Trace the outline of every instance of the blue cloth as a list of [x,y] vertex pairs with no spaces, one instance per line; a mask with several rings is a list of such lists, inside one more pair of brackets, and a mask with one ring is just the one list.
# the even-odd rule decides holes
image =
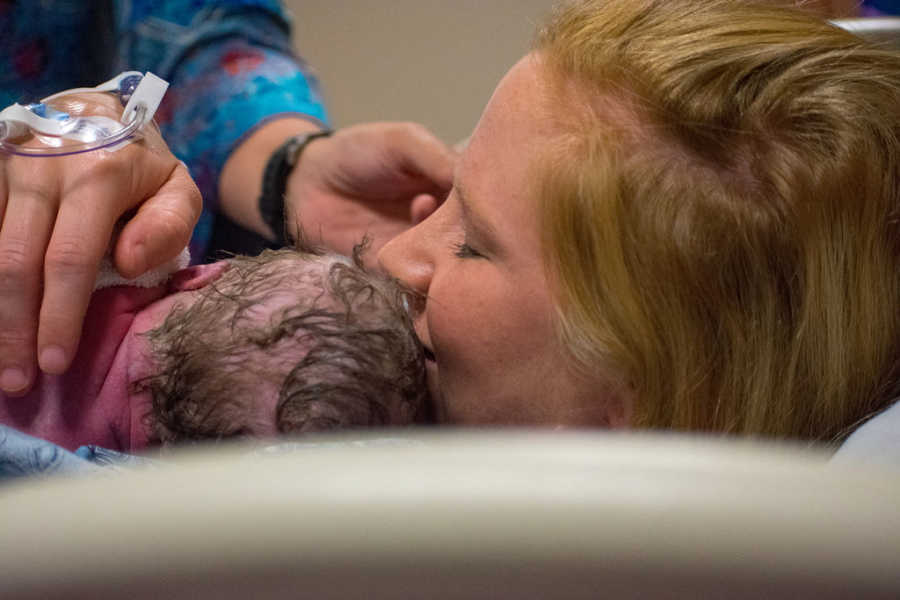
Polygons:
[[100,467],[109,467],[117,469],[135,467],[153,466],[159,463],[155,460],[136,455],[128,454],[94,445],[79,446],[73,453],[80,458]]
[[278,115],[296,115],[326,124],[327,118],[317,83],[304,63],[292,52],[289,16],[278,0],[45,0],[35,2],[0,0],[0,106],[35,100],[66,88],[95,85],[124,70],[152,71],[172,84],[156,117],[172,152],[187,164],[204,197],[204,210],[191,242],[192,257],[205,257],[218,202],[217,181],[230,151],[259,124]]
[[[60,475],[82,475],[113,474],[138,467],[145,468],[161,467],[167,465],[166,461],[127,454],[91,445],[79,447],[74,453],[48,441],[31,436],[4,425],[0,425],[0,484],[25,477]],[[306,436],[276,440],[259,440],[255,443],[246,443],[244,460],[249,464],[257,463],[262,460],[287,454],[301,454],[312,448],[383,447],[401,447],[414,449],[423,445],[423,441],[408,437],[402,433],[391,437],[378,437],[362,434],[358,437],[348,434],[341,436]]]
[[0,425],[0,482],[20,477],[37,475],[93,473],[101,469],[82,457],[47,441],[30,436],[4,425]]
[[139,456],[127,454],[92,445],[82,446],[71,452],[49,441],[31,436],[4,425],[0,425],[0,483],[13,479],[29,476],[67,474],[92,474],[125,470],[138,466],[143,467],[157,465],[157,461]]

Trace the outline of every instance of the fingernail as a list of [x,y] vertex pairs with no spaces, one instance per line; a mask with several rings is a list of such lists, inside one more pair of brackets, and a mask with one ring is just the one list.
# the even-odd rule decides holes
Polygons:
[[48,346],[42,350],[39,356],[39,362],[41,370],[50,374],[60,374],[64,372],[67,366],[66,356],[62,348],[57,346]]
[[4,369],[0,377],[0,389],[7,393],[15,393],[20,391],[27,387],[28,381],[24,371],[15,367]]

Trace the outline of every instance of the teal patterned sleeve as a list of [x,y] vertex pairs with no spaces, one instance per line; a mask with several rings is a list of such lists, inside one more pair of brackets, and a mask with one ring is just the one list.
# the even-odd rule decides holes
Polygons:
[[254,0],[161,2],[145,0],[119,0],[114,5],[118,64],[114,71],[130,69],[153,72],[170,82],[170,88],[157,116],[163,135],[174,153],[187,164],[203,195],[204,210],[191,243],[192,257],[201,258],[205,255],[215,212],[218,208],[217,193],[218,177],[229,154],[244,138],[263,123],[281,116],[299,116],[325,125],[327,118],[316,80],[302,60],[294,54],[291,46],[289,17],[278,1]]

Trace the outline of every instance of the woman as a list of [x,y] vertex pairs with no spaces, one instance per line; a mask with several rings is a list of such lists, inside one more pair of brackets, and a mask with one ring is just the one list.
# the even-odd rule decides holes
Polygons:
[[879,50],[803,12],[762,3],[715,0],[586,0],[560,12],[540,34],[534,51],[516,64],[498,87],[460,161],[452,194],[432,216],[386,245],[379,256],[383,267],[427,297],[415,324],[429,356],[429,383],[439,419],[452,423],[498,423],[655,428],[835,440],[897,397],[900,330],[900,247],[897,226],[900,189],[900,57]]

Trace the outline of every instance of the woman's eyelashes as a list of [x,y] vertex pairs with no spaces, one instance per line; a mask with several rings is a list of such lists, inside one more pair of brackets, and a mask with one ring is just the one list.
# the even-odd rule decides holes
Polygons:
[[462,242],[455,244],[454,249],[455,250],[454,254],[459,258],[482,258],[484,256],[466,242]]

